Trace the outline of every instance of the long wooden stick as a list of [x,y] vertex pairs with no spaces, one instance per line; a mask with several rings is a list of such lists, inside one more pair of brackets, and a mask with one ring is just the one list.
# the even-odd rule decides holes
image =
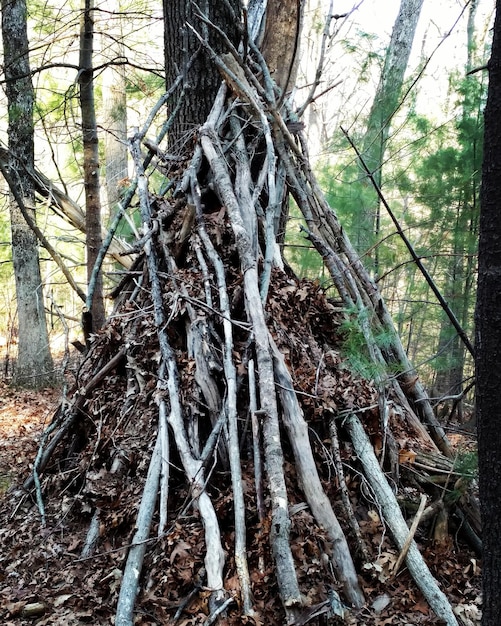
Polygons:
[[161,433],[159,430],[150,463],[136,522],[136,529],[129,552],[123,575],[115,618],[115,626],[132,626],[134,622],[133,614],[135,602],[139,588],[139,580],[146,551],[151,524],[156,504],[161,471]]
[[[351,438],[355,452],[362,465],[367,478],[381,507],[386,522],[398,547],[402,550],[409,534],[408,527],[404,519],[396,498],[379,464],[373,449],[373,446],[360,421],[355,415],[351,414],[346,419],[344,424]],[[435,614],[449,626],[459,626],[448,599],[439,587],[424,560],[415,542],[411,539],[407,552],[406,563],[415,582],[422,592]]]
[[[214,267],[219,295],[219,304],[222,315],[224,336],[223,349],[223,363],[226,382],[226,408],[228,432],[228,453],[231,471],[235,526],[235,563],[240,583],[243,609],[245,615],[254,615],[250,580],[247,557],[245,509],[238,429],[236,368],[233,359],[233,337],[229,296],[227,290],[224,265],[205,229],[203,221],[199,222],[199,235],[204,245],[209,259]],[[194,176],[192,183],[192,193],[195,203],[199,205],[199,213],[201,213],[201,196],[198,184]]]

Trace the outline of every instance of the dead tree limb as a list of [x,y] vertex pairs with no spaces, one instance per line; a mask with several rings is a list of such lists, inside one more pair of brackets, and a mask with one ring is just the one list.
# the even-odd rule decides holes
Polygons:
[[[223,345],[223,359],[226,387],[226,406],[227,422],[229,437],[228,448],[232,482],[235,525],[235,563],[241,587],[243,610],[245,615],[254,614],[247,557],[246,538],[245,506],[242,482],[242,475],[237,417],[237,391],[236,370],[233,358],[233,335],[229,299],[226,282],[224,265],[207,233],[203,224],[203,219],[199,220],[199,234],[215,271],[219,296],[219,306],[223,319],[224,340]],[[201,219],[200,192],[197,182],[193,180],[192,187],[192,193],[199,208],[198,212]]]
[[336,419],[331,419],[329,423],[329,428],[334,466],[345,511],[351,530],[357,541],[357,548],[365,563],[369,562],[370,558],[368,550],[365,541],[362,536],[360,526],[354,512],[345,478],[341,457],[339,445],[339,439],[337,430]]
[[[359,419],[352,414],[346,418],[344,424],[350,435],[357,456],[363,466],[365,475],[373,490],[381,507],[387,524],[399,549],[403,549],[409,533],[408,527],[402,515],[396,498],[381,469],[374,453],[372,445]],[[458,626],[458,622],[446,597],[431,574],[414,540],[409,547],[406,559],[406,563],[413,578],[438,618],[443,619],[448,626]]]
[[319,525],[326,530],[332,543],[333,561],[333,567],[344,588],[345,595],[355,608],[361,608],[365,601],[358,580],[348,544],[337,518],[321,484],[314,459],[308,434],[308,427],[297,399],[293,386],[293,382],[286,366],[282,355],[270,336],[276,380],[278,386],[283,412],[283,421],[294,452],[296,467],[300,484],[312,512]]
[[136,522],[136,531],[132,540],[123,574],[114,622],[118,626],[134,626],[134,607],[139,588],[139,581],[147,545],[146,541],[149,537],[150,528],[157,501],[162,462],[162,447],[161,434],[159,430],[154,447],[143,491]]

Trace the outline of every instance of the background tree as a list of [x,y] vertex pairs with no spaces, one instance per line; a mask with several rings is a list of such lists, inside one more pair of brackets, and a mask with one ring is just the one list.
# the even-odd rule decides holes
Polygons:
[[108,215],[113,215],[127,185],[128,169],[127,130],[127,101],[126,56],[122,25],[124,17],[120,11],[120,4],[118,0],[106,3],[109,14],[108,27],[102,35],[101,54],[106,62],[112,64],[103,71],[103,107],[104,151],[105,178]]
[[499,208],[501,204],[501,2],[497,1],[493,34],[492,53],[488,66],[489,74],[489,85],[485,114],[484,152],[482,176],[477,303],[475,319],[476,328],[476,403],[478,426],[479,479],[483,529],[483,605],[482,626],[493,626],[498,625],[501,612],[501,510],[501,440],[499,422],[501,411],[501,369],[499,365],[501,342],[501,215]]
[[[423,0],[401,0],[399,11],[394,24],[390,41],[385,54],[384,62],[376,91],[367,122],[367,128],[362,143],[363,158],[381,189],[383,179],[382,172],[387,142],[392,121],[398,109],[405,75],[423,2]],[[369,251],[377,241],[380,230],[380,201],[371,183],[367,180],[368,196],[359,210],[356,230],[353,234],[355,244],[361,253]],[[378,274],[377,245],[372,253],[375,273]]]
[[28,224],[23,213],[35,221],[35,209],[32,177],[34,169],[34,125],[33,116],[34,96],[29,59],[29,50],[27,32],[27,9],[25,0],[4,0],[2,4],[2,33],[4,57],[5,87],[8,103],[8,136],[9,158],[7,179],[11,190],[10,215],[12,242],[12,254],[16,287],[18,329],[18,353],[14,379],[16,384],[33,387],[48,385],[54,381],[54,373],[48,337],[44,305],[43,285],[40,271],[38,241],[35,234]]
[[94,95],[93,47],[94,35],[94,15],[95,9],[93,0],[84,0],[81,22],[79,71],[78,80],[80,90],[79,94],[82,120],[84,188],[85,193],[86,236],[88,296],[83,318],[84,333],[88,341],[89,334],[96,331],[104,324],[105,316],[102,273],[92,276],[97,257],[102,245],[102,232],[100,186],[100,169],[99,150]]

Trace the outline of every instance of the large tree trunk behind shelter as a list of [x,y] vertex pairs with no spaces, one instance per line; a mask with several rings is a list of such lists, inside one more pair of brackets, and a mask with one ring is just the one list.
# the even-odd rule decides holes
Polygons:
[[[214,25],[222,31],[234,46],[239,47],[241,25],[240,2],[236,0],[225,2],[211,2],[207,0],[197,3],[186,0],[163,0],[164,21],[165,67],[167,89],[171,87],[180,73],[183,73],[183,81],[173,100],[179,108],[169,133],[169,150],[176,153],[183,152],[190,154],[193,148],[193,136],[198,127],[209,116],[220,82],[220,74],[211,56],[204,51],[200,39],[194,31],[206,40],[216,54],[220,54],[228,49],[224,39],[215,29]],[[201,19],[200,11],[205,21]]]

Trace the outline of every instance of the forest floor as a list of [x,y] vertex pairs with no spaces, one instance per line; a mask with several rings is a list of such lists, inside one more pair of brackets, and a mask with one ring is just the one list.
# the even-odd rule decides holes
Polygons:
[[[59,528],[36,528],[37,507],[32,503],[30,523],[11,507],[11,493],[19,490],[19,482],[26,477],[37,451],[37,444],[44,427],[50,422],[61,393],[57,388],[38,392],[13,389],[0,382],[0,551],[0,622],[6,626],[31,624],[43,625],[113,624],[113,609],[105,603],[97,608],[91,593],[104,582],[92,574],[94,564],[79,560],[77,546],[81,546],[82,530],[62,521]],[[369,605],[356,615],[349,616],[345,623],[381,626],[392,624],[403,626],[414,624],[438,624],[426,603],[405,569],[395,578],[388,577],[384,569],[364,581],[364,589]],[[473,553],[454,536],[445,546],[421,539],[422,547],[431,570],[456,608],[462,623],[468,626],[480,625],[480,565]],[[389,561],[395,557],[388,549],[389,537],[373,537],[380,542],[381,564],[386,553]],[[109,571],[108,580],[118,582],[120,570]],[[141,619],[140,624],[165,624],[169,622]],[[182,619],[178,624],[193,624],[198,622]]]

